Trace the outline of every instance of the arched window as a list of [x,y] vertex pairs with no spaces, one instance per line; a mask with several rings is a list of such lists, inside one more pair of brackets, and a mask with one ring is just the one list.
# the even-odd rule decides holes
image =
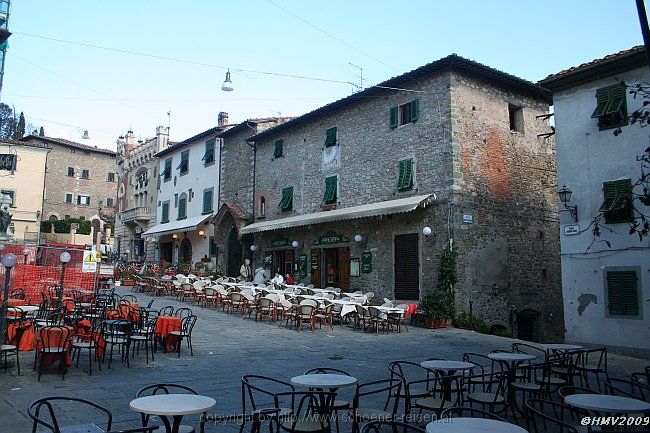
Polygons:
[[260,200],[260,211],[259,209],[260,215],[261,217],[265,217],[266,207],[266,202],[265,197],[261,197]]

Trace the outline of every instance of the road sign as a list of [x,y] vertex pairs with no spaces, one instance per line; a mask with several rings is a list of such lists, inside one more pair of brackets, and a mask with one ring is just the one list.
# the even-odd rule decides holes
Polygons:
[[82,272],[96,272],[97,268],[98,258],[96,253],[92,251],[84,251],[83,257],[82,268]]

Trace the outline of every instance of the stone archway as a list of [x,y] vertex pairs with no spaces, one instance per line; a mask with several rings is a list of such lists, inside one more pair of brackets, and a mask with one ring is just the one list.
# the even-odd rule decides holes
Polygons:
[[525,309],[517,313],[516,323],[517,333],[517,338],[528,341],[535,342],[539,339],[539,312],[532,309]]
[[243,246],[241,236],[239,230],[246,225],[248,217],[241,207],[234,203],[226,202],[221,207],[212,221],[214,228],[214,242],[218,246],[219,256],[216,263],[221,263],[227,275],[231,276],[235,276],[239,275],[239,269],[243,260]]
[[192,262],[192,246],[190,241],[186,238],[184,238],[181,243],[180,245],[179,252],[179,262],[193,263]]
[[57,221],[58,221],[58,219],[57,215],[52,214],[48,217],[48,221],[52,222]]

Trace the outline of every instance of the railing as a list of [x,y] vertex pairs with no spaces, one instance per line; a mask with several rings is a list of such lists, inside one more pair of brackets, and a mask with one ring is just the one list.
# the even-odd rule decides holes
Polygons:
[[135,208],[129,209],[125,211],[121,212],[121,219],[123,222],[127,222],[136,220],[141,219],[151,219],[151,208],[147,207],[137,207]]

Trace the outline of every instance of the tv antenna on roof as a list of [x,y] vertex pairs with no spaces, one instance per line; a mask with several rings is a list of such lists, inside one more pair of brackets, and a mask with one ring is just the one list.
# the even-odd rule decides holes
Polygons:
[[363,86],[364,77],[363,76],[363,68],[349,62],[349,65],[359,70],[359,75],[355,76],[358,80],[358,82],[356,83],[349,83],[353,85],[356,90],[356,92],[362,91],[364,87]]

